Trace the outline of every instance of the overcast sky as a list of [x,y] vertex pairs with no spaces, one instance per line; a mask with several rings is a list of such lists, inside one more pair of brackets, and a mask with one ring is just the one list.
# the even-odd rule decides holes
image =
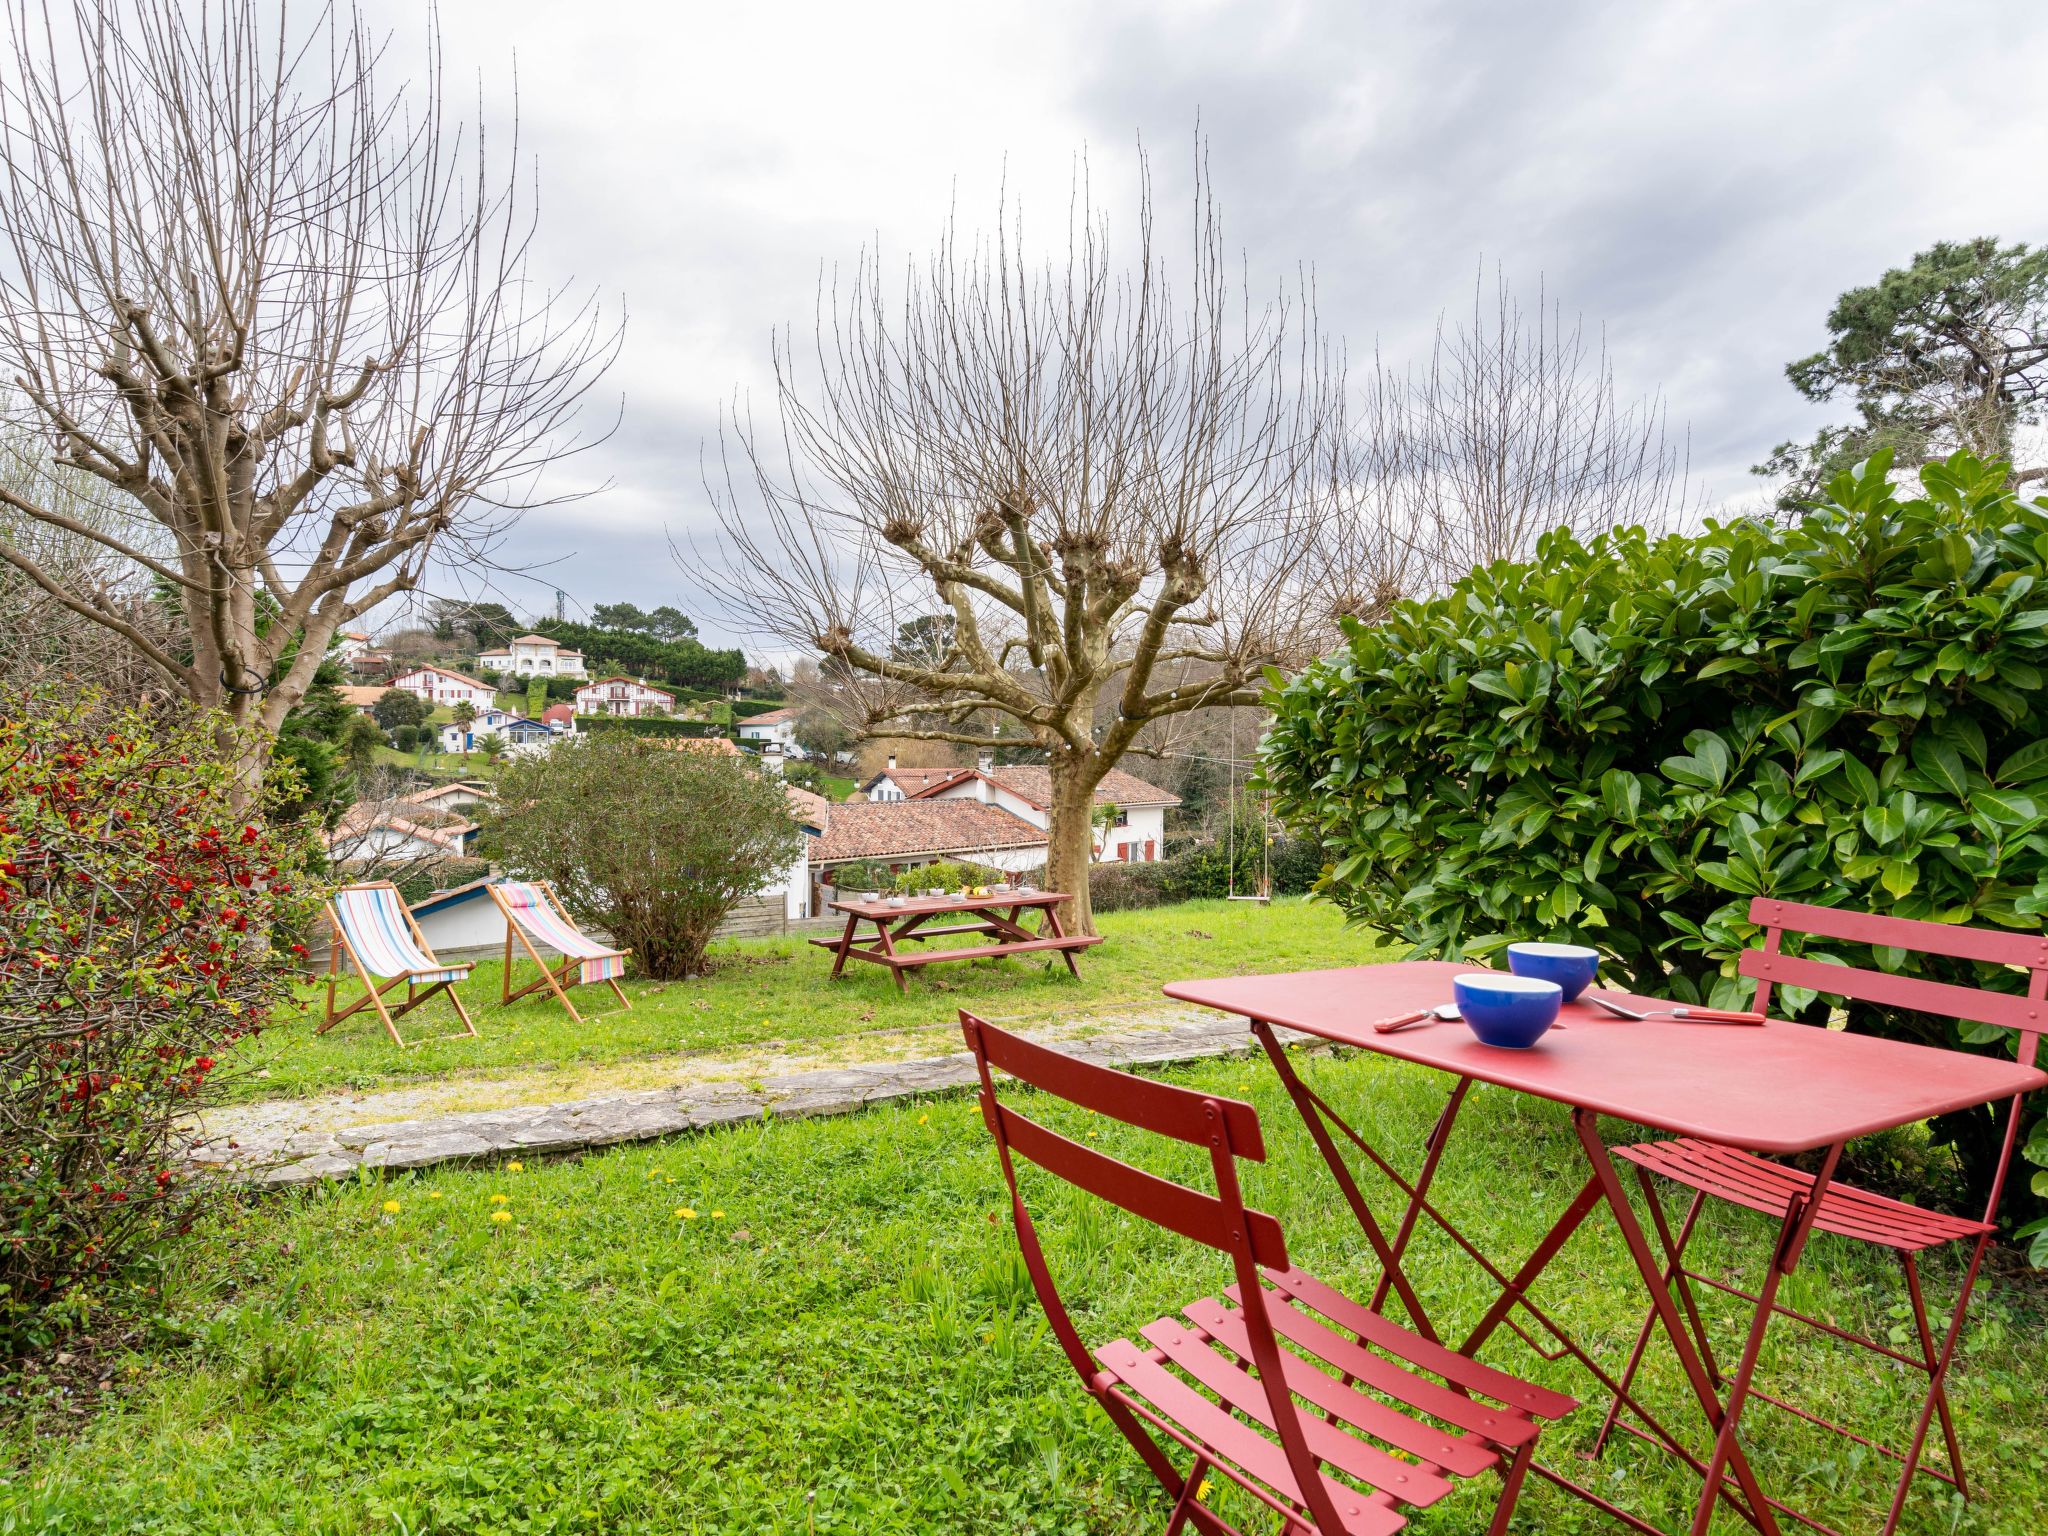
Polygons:
[[[1199,114],[1229,237],[1260,279],[1314,267],[1324,323],[1360,352],[1419,357],[1439,310],[1467,305],[1482,261],[1604,329],[1626,391],[1660,390],[1690,432],[1692,472],[1717,499],[1755,494],[1746,466],[1828,416],[1793,395],[1782,365],[1819,346],[1830,302],[1940,238],[2048,239],[2048,114],[2029,105],[2048,70],[2048,8],[2035,3],[1597,3],[1335,3],[727,4],[442,0],[451,77],[482,78],[494,133],[510,118],[515,71],[524,151],[537,162],[541,194],[538,275],[592,287],[629,314],[622,356],[590,414],[594,427],[623,411],[616,434],[563,480],[610,481],[594,499],[526,518],[505,553],[532,574],[494,578],[495,592],[523,616],[549,609],[560,585],[574,616],[607,599],[707,610],[670,559],[667,537],[708,525],[698,462],[723,398],[762,387],[774,328],[809,325],[820,270],[875,244],[898,260],[928,250],[952,205],[968,227],[988,221],[1003,176],[1048,238],[1060,232],[1075,155],[1087,152],[1106,205],[1125,209],[1139,135],[1153,153],[1163,218],[1174,215]],[[419,56],[416,3],[371,0],[394,31],[393,71]]]

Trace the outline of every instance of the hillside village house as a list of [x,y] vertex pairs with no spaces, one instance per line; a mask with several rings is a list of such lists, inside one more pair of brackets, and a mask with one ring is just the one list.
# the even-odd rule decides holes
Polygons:
[[323,837],[331,859],[337,867],[365,864],[378,865],[467,855],[479,829],[477,823],[454,811],[400,801],[380,804],[358,803]]
[[578,688],[575,693],[576,712],[580,714],[634,716],[669,714],[675,709],[675,695],[625,676],[613,676]]
[[887,758],[885,769],[860,786],[867,800],[877,802],[894,802],[911,798],[926,789],[955,778],[961,770],[949,768],[939,769],[900,769],[894,754]]
[[737,722],[737,734],[741,742],[754,745],[763,750],[773,745],[789,758],[805,759],[808,753],[795,742],[795,730],[800,708],[789,706],[762,713]]
[[413,692],[433,707],[451,707],[466,701],[480,712],[495,706],[496,692],[492,686],[461,673],[431,665],[420,665],[401,673],[388,686]]
[[839,869],[848,864],[884,864],[894,873],[941,860],[962,860],[1005,871],[1020,872],[1041,868],[1047,860],[1047,833],[1005,808],[972,799],[827,802],[816,796],[813,811],[823,825],[804,824],[809,838],[810,910],[821,913],[837,891]]
[[[1113,862],[1151,862],[1163,856],[1165,810],[1181,803],[1178,797],[1123,770],[1112,767],[1094,792],[1095,805],[1115,808],[1110,823],[1095,834],[1095,859]],[[992,766],[992,759],[985,753],[975,770],[955,770],[908,795],[908,802],[972,800],[1001,808],[1042,831],[1049,826],[1051,790],[1049,769],[1042,765]]]
[[580,650],[563,647],[558,641],[536,634],[527,634],[511,641],[508,646],[485,651],[477,657],[477,664],[480,669],[526,677],[587,677],[583,656]]
[[338,685],[336,691],[347,705],[360,714],[373,714],[375,706],[385,691],[384,687],[369,685],[351,685]]
[[340,631],[336,637],[334,649],[344,665],[351,665],[360,657],[370,650],[372,642],[370,635],[358,630]]
[[453,721],[440,728],[440,750],[449,754],[478,751],[484,736],[497,735],[508,748],[526,747],[551,741],[554,735],[545,725],[496,707],[479,710],[467,728]]

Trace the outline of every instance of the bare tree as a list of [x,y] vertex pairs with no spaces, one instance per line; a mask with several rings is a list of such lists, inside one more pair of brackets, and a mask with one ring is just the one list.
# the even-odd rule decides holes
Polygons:
[[320,8],[307,26],[246,0],[196,7],[170,0],[77,0],[56,10],[17,0],[9,8],[11,55],[0,92],[0,350],[55,465],[89,477],[127,508],[141,535],[1,487],[0,500],[22,517],[90,540],[175,593],[183,634],[171,645],[98,589],[45,568],[24,543],[0,535],[0,558],[62,607],[119,635],[169,675],[188,698],[271,734],[303,694],[335,630],[419,581],[429,559],[484,562],[509,519],[540,496],[534,473],[565,450],[573,411],[617,346],[592,302],[564,303],[527,276],[533,217],[512,146],[503,158],[487,153],[481,126],[451,121],[443,96],[439,37],[431,38],[417,87],[380,93],[384,49],[351,3]]
[[1490,301],[1483,276],[1475,285],[1470,322],[1439,320],[1427,367],[1398,371],[1376,356],[1358,409],[1356,470],[1359,511],[1345,555],[1328,569],[1351,590],[1333,593],[1333,605],[1369,620],[1402,594],[1432,590],[1495,560],[1528,558],[1541,534],[1562,526],[1584,534],[1629,524],[1664,525],[1688,509],[1684,434],[1671,435],[1659,395],[1623,403],[1603,338],[1590,339],[1577,319],[1568,327],[1539,287],[1534,313],[1525,312],[1498,271]]
[[[119,526],[119,514],[97,503],[89,477],[48,463],[39,439],[16,426],[0,411],[0,540],[23,551],[65,591],[86,593],[163,646],[172,644],[169,614],[153,597],[145,574],[92,537],[24,516],[14,508],[23,499],[60,511],[68,522],[99,532]],[[168,690],[172,680],[135,647],[97,622],[82,617],[14,567],[0,561],[0,680],[22,695],[38,684],[89,681],[115,703],[135,703]]]
[[[1207,179],[1198,166],[1187,250],[1172,262],[1156,240],[1148,169],[1141,166],[1133,261],[1119,268],[1083,166],[1077,178],[1064,253],[1040,266],[1018,222],[999,215],[997,233],[962,244],[950,228],[935,253],[896,282],[866,253],[848,285],[822,290],[809,369],[784,336],[774,350],[778,430],[762,432],[738,409],[724,436],[723,474],[712,487],[726,535],[716,552],[685,556],[706,589],[720,592],[758,628],[820,653],[868,730],[895,738],[1015,747],[1025,739],[1047,754],[1051,779],[1049,879],[1073,896],[1072,924],[1091,929],[1087,876],[1093,791],[1149,721],[1257,696],[1260,668],[1299,657],[1311,636],[1301,595],[1341,490],[1343,368],[1300,292],[1255,299],[1232,276]],[[904,633],[937,610],[952,621],[919,628],[937,647],[901,644]]]

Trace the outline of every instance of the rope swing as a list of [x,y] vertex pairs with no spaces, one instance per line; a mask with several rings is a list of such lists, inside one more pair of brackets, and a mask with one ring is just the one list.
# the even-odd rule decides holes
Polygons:
[[1235,834],[1239,805],[1237,782],[1236,716],[1233,710],[1229,723],[1229,758],[1228,762],[1229,808],[1226,826],[1227,900],[1269,904],[1271,899],[1270,857],[1272,840],[1270,822],[1270,791],[1263,793],[1261,800],[1261,836],[1260,869],[1256,892],[1239,894],[1236,888],[1237,861],[1235,854]]

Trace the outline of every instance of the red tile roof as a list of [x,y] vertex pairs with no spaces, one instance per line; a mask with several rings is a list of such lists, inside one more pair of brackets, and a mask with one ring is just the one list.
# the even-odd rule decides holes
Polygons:
[[[978,770],[952,770],[919,790],[905,790],[917,798],[930,799],[952,784],[980,777],[1005,789],[1043,810],[1051,801],[1050,770],[1042,765],[1012,765],[995,768],[984,774]],[[1122,807],[1173,806],[1181,803],[1180,798],[1121,769],[1110,768],[1094,791],[1094,802]]]
[[802,711],[796,706],[785,706],[780,708],[747,717],[737,722],[740,727],[756,725],[773,725],[795,720]]
[[460,681],[473,687],[494,692],[492,685],[449,668],[431,664],[419,664],[400,670],[398,677],[409,676],[416,672],[433,673]]
[[566,724],[573,724],[576,713],[574,703],[560,703],[546,707],[542,713],[542,721],[547,725]]
[[866,791],[885,778],[896,784],[906,796],[913,796],[939,783],[952,781],[971,771],[951,768],[926,770],[906,769],[887,769],[872,776],[861,788]]
[[823,828],[831,809],[831,802],[824,797],[795,785],[785,785],[785,791],[793,814],[803,825]]
[[859,859],[971,854],[982,851],[1046,846],[1046,833],[1005,809],[972,800],[895,802],[849,802],[830,805],[822,835],[812,841],[809,858],[813,865]]

